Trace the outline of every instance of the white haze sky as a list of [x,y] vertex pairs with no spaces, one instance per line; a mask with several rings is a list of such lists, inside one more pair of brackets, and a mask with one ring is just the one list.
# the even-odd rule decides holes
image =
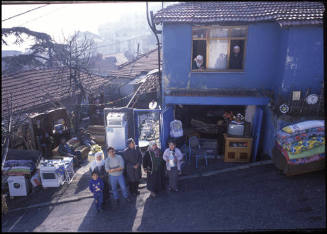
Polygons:
[[[144,13],[144,17],[146,17],[146,2],[112,2],[108,1],[107,3],[94,3],[60,4],[52,4],[5,21],[1,23],[3,28],[16,27],[20,26],[29,28],[31,30],[47,33],[58,42],[62,41],[63,36],[67,37],[71,35],[76,31],[89,31],[98,34],[98,27],[103,24],[109,22],[116,22],[122,20],[124,20],[122,16],[126,14],[132,14],[138,12]],[[29,5],[2,5],[1,11],[3,20],[13,16],[43,5],[31,4]],[[2,50],[18,50],[23,52],[28,46],[28,42],[21,45],[15,45],[12,43],[8,46],[2,45]],[[154,7],[161,6],[162,2],[149,2],[149,12]],[[165,7],[173,3],[171,2],[164,2],[164,7]]]

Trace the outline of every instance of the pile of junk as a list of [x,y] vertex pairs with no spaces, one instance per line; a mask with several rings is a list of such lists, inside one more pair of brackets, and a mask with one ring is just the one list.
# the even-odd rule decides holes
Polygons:
[[[31,114],[28,119],[28,126],[33,144],[33,149],[13,149],[9,148],[2,170],[2,194],[6,197],[14,198],[15,197],[27,196],[32,192],[42,188],[53,187],[59,187],[66,183],[70,183],[75,173],[76,168],[74,156],[69,154],[63,156],[59,151],[59,147],[60,141],[64,138],[66,143],[74,152],[78,152],[82,161],[88,160],[89,153],[92,153],[91,146],[102,144],[104,143],[104,136],[99,140],[94,138],[87,130],[83,129],[84,133],[93,140],[91,145],[87,145],[78,137],[79,132],[73,131],[71,118],[65,108],[57,108],[40,113]],[[97,130],[102,131],[104,135],[104,126],[90,126],[90,130],[94,131]]]
[[41,188],[54,187],[59,187],[65,183],[70,183],[74,175],[74,171],[72,159],[71,157],[63,157],[60,159],[44,159],[39,151],[31,150],[19,150],[9,149],[7,155],[6,160],[2,169],[2,193],[11,198],[24,196],[28,196],[33,190],[36,191]]

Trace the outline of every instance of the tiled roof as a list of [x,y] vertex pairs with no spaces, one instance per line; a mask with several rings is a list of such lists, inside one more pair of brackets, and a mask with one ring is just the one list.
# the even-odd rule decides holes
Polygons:
[[[70,84],[68,71],[62,72],[58,69],[49,69],[45,70],[35,70],[27,71],[11,75],[3,75],[1,83],[2,85],[2,113],[7,111],[6,99],[10,97],[11,92],[13,96],[13,108],[15,112],[23,112],[28,111],[43,105],[50,104],[50,100],[46,96],[50,96],[57,100],[62,100],[69,97],[69,90]],[[81,81],[84,85],[85,89],[92,92],[102,86],[110,84],[109,83],[108,79],[93,75],[90,77],[84,73],[81,76]],[[75,93],[79,93],[78,89]]]
[[298,25],[322,24],[324,9],[323,3],[317,2],[296,2],[288,1],[273,2],[269,1],[263,2],[236,2],[232,1],[228,2],[216,1],[218,2],[188,2],[169,6],[157,12],[154,17],[154,22],[157,24],[162,22],[169,23],[186,23],[199,24],[222,23],[235,23],[239,22],[248,23],[255,22],[274,21],[278,22],[281,26]]
[[[148,53],[142,55],[134,61],[123,64],[117,69],[119,70],[111,71],[109,76],[113,76],[117,77],[134,79],[135,77],[143,74],[147,74],[150,71],[158,68],[158,51],[156,48]],[[162,51],[161,53],[161,61],[162,59]]]

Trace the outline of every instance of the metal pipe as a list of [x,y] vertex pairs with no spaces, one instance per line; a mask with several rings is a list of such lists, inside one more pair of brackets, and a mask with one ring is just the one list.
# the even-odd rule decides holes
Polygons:
[[160,104],[163,104],[161,103],[162,91],[162,84],[161,80],[160,63],[160,43],[159,38],[157,34],[157,31],[154,24],[153,25],[153,21],[150,23],[149,15],[148,10],[148,2],[146,2],[146,9],[147,21],[149,26],[153,32],[156,38],[158,47],[158,65],[159,79],[160,95]]

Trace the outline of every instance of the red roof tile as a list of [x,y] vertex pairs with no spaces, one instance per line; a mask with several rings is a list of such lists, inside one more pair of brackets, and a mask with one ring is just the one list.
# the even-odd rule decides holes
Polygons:
[[[44,70],[35,70],[27,71],[11,75],[2,75],[2,113],[7,111],[6,99],[10,97],[10,93],[12,94],[14,111],[23,112],[37,107],[41,105],[49,104],[50,100],[46,96],[51,96],[55,99],[60,100],[69,97],[69,91],[70,83],[68,77],[68,71],[60,72],[59,69],[48,69]],[[89,76],[85,73],[81,73],[81,81],[84,85],[85,89],[92,92],[102,86],[110,84],[109,83],[108,79],[93,75]],[[75,93],[79,93],[78,89]]]

